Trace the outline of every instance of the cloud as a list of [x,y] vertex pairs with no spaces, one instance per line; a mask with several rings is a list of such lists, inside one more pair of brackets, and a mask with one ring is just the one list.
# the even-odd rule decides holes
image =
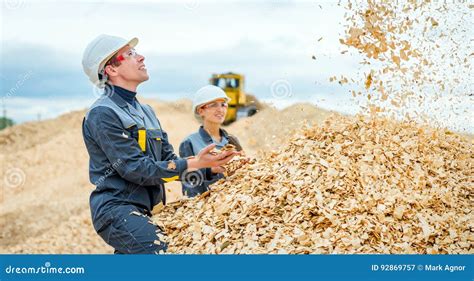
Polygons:
[[[95,2],[59,1],[43,2],[26,1],[17,9],[5,9],[2,14],[2,23],[6,27],[2,36],[2,93],[7,92],[14,88],[21,76],[30,71],[34,74],[16,92],[17,97],[49,97],[90,95],[92,88],[82,71],[80,63],[83,49],[92,38],[103,32],[127,37],[138,36],[141,44],[136,48],[145,55],[151,79],[138,88],[143,93],[191,93],[207,82],[212,73],[232,71],[245,74],[247,79],[247,90],[265,96],[271,96],[269,88],[273,81],[283,79],[290,81],[296,94],[304,95],[324,90],[337,91],[337,87],[327,84],[327,78],[340,68],[347,68],[353,64],[340,56],[329,62],[328,57],[336,51],[338,18],[342,10],[332,3],[323,3],[324,10],[311,1],[231,1],[223,5],[220,1],[198,1],[159,1],[119,2],[103,1]],[[325,40],[315,46],[315,37],[324,36]],[[318,61],[310,60],[313,54],[317,55]]]
[[[339,87],[327,83],[327,77],[331,74],[332,68],[317,69],[316,64],[310,57],[294,55],[290,55],[285,51],[269,51],[265,44],[245,39],[231,47],[217,50],[182,54],[156,54],[146,55],[146,62],[151,79],[138,88],[142,94],[162,92],[170,94],[187,92],[191,93],[203,85],[207,84],[212,73],[235,72],[244,74],[247,79],[247,90],[263,96],[271,96],[270,87],[274,80],[285,79],[291,83],[296,95],[303,95],[320,91],[340,91]],[[93,88],[82,71],[81,56],[39,45],[9,43],[3,48],[2,77],[2,91],[4,96],[13,89],[26,73],[31,73],[30,77],[16,90],[14,95],[18,97],[41,97],[46,98],[66,96],[71,96],[75,97],[94,94]],[[273,43],[291,48],[292,44],[284,41]],[[331,67],[339,64],[334,59]],[[342,60],[339,65],[343,66],[346,63]]]

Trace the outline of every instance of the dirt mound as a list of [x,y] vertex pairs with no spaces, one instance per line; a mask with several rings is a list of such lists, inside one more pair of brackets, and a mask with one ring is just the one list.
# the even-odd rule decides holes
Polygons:
[[0,217],[2,221],[1,246],[6,247],[21,243],[28,237],[36,236],[48,231],[52,228],[57,227],[71,216],[76,214],[87,207],[88,195],[92,189],[88,182],[87,161],[87,153],[83,144],[81,134],[81,123],[84,112],[80,111],[67,114],[52,120],[24,124],[12,127],[0,133],[0,138],[4,141],[0,144],[1,156],[3,164],[0,168],[4,186],[1,190],[2,207],[0,211]]
[[[0,173],[2,177],[0,218],[2,229],[0,233],[0,252],[5,253],[19,252],[32,253],[111,253],[110,248],[95,234],[90,221],[89,196],[94,187],[90,184],[88,176],[88,155],[83,143],[81,125],[86,110],[82,110],[69,113],[54,119],[37,122],[30,122],[8,128],[0,132],[0,161],[5,164],[0,166]],[[171,143],[176,147],[185,136],[197,129],[198,124],[190,113],[191,103],[187,101],[180,101],[171,103],[140,99],[152,106],[157,114],[164,128],[169,134]],[[167,186],[168,191],[172,193],[180,188],[179,184]],[[80,233],[81,239],[74,241]]]
[[14,253],[37,254],[94,254],[113,253],[113,249],[104,242],[95,232],[91,224],[90,213],[87,207],[78,214],[70,216],[62,223],[58,226],[53,228],[46,232],[37,236],[31,236],[27,238],[21,243],[9,248],[9,252]]
[[426,253],[474,253],[472,231],[474,227],[472,210],[474,166],[474,148],[471,142],[451,132],[367,117],[349,118],[341,116],[332,116],[321,126],[315,126],[302,130],[276,152],[270,153],[216,185],[212,191],[194,200],[187,200],[164,208],[155,218],[155,222],[163,226],[168,234],[171,253]]
[[27,122],[20,125],[9,127],[1,131],[0,136],[0,146],[3,152],[13,152],[27,149],[39,144],[47,142],[53,138],[73,128],[77,128],[81,123],[83,119],[79,116],[84,116],[85,110],[76,111],[62,115],[57,118],[38,122]]

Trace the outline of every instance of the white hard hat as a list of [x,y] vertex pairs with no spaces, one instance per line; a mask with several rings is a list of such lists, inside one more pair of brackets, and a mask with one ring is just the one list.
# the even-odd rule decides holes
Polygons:
[[198,120],[201,120],[201,118],[197,112],[197,109],[201,106],[207,103],[214,101],[214,100],[223,99],[227,102],[231,101],[230,100],[230,99],[224,91],[219,87],[211,85],[207,85],[199,89],[195,94],[193,98],[193,112],[195,116]]
[[103,69],[107,61],[119,50],[125,46],[130,45],[133,49],[138,43],[138,38],[133,38],[130,40],[114,36],[102,34],[95,38],[93,41],[89,43],[84,52],[82,62],[83,69],[85,73],[89,78],[91,82],[100,88],[104,88],[105,79],[99,80],[99,74]]

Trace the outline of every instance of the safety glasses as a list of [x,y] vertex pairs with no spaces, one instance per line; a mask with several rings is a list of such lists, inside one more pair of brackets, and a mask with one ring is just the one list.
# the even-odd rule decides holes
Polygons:
[[137,51],[133,48],[131,48],[131,49],[125,52],[118,56],[117,55],[117,60],[120,61],[122,61],[128,58],[133,57],[133,58],[137,56],[138,55]]
[[228,103],[226,102],[213,102],[208,104],[207,104],[203,106],[203,108],[207,108],[214,109],[222,107],[223,108],[228,108]]
[[105,65],[105,66],[109,65],[118,66],[118,63],[128,58],[133,58],[137,56],[138,55],[137,51],[133,48],[131,48],[131,49],[121,54],[111,58]]

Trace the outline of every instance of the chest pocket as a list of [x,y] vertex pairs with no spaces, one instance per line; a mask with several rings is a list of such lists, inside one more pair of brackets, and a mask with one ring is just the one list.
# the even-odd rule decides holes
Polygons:
[[156,159],[160,159],[161,155],[162,144],[163,132],[159,129],[151,129],[139,128],[135,125],[128,129],[129,132],[132,138],[136,140],[141,150],[146,154],[155,156]]
[[163,134],[161,130],[159,129],[147,129],[146,132],[146,141],[147,145],[150,150],[151,153],[155,156],[157,160],[161,159],[162,142]]

